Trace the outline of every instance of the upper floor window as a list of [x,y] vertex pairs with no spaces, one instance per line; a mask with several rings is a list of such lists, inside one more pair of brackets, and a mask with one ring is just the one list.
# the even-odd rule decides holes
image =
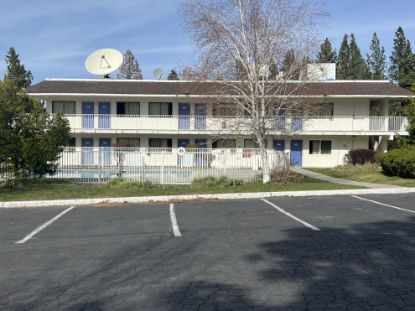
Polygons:
[[117,115],[140,115],[140,103],[138,102],[117,102]]
[[318,108],[317,113],[318,116],[327,117],[333,117],[334,113],[334,104],[332,103],[320,103],[322,104],[318,104]]
[[52,101],[52,113],[58,113],[60,112],[64,114],[75,114],[76,112],[76,103],[73,101]]
[[172,114],[172,103],[156,102],[150,102],[149,105],[149,115],[158,116],[171,116]]
[[212,112],[213,116],[236,116],[236,113],[235,104],[225,103],[215,103],[213,106]]

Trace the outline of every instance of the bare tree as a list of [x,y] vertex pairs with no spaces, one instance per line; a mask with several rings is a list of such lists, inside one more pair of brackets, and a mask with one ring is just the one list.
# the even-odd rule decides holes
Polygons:
[[[199,56],[199,69],[202,77],[217,81],[220,100],[234,104],[243,114],[232,126],[236,129],[246,128],[260,148],[264,184],[270,181],[270,169],[265,141],[270,134],[291,135],[296,129],[291,126],[277,127],[278,120],[293,120],[297,117],[306,114],[310,106],[298,95],[305,84],[299,81],[293,82],[303,68],[302,60],[315,53],[316,49],[318,22],[325,14],[315,5],[316,1],[298,0],[188,0],[180,7],[187,27],[194,38]],[[294,57],[285,72],[279,72],[277,79],[269,74],[269,67],[275,65],[281,69],[288,52]],[[243,77],[243,81],[231,81],[235,77]]]

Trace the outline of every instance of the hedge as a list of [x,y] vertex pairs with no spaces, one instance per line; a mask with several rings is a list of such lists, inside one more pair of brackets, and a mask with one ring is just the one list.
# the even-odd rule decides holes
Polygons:
[[393,176],[397,176],[405,178],[415,178],[415,147],[401,147],[403,148],[394,149],[380,156],[379,160],[383,170],[386,175]]
[[348,154],[346,155],[346,159],[349,164],[358,165],[362,165],[368,163],[375,163],[376,161],[376,155],[375,151],[371,150],[363,149],[356,149],[354,150],[350,150]]

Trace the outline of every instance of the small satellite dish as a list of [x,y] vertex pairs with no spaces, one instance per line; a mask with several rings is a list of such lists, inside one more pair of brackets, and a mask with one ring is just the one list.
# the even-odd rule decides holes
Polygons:
[[96,51],[89,55],[85,62],[85,68],[91,73],[95,75],[103,75],[104,77],[108,77],[108,75],[118,69],[122,64],[123,60],[123,56],[121,52],[117,50],[113,49],[101,49]]
[[161,80],[163,76],[163,70],[160,68],[156,68],[153,73],[154,78],[157,80]]

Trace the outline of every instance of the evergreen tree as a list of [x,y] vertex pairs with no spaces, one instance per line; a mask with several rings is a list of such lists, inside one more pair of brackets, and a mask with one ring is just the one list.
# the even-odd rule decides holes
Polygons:
[[167,80],[180,80],[177,73],[175,69],[172,69],[167,78]]
[[139,66],[139,64],[135,57],[130,49],[129,49],[125,52],[123,62],[121,66],[117,75],[118,80],[119,79],[134,79],[141,80],[143,79],[142,72]]
[[354,34],[351,34],[350,39],[350,62],[348,67],[349,69],[350,76],[349,78],[353,80],[360,80],[367,79],[369,75],[369,72],[365,61],[362,56],[360,49],[357,44]]
[[336,72],[337,70],[337,78],[345,80],[350,79],[350,71],[349,67],[350,61],[350,52],[349,39],[347,34],[345,34],[338,54],[337,61]]
[[26,178],[30,176],[40,177],[46,174],[52,174],[56,171],[57,165],[57,161],[64,147],[68,143],[70,135],[70,129],[68,121],[64,118],[62,114],[50,115],[46,112],[40,102],[32,98],[26,96],[15,82],[5,77],[4,81],[0,81],[0,174],[4,174],[12,176],[12,183],[21,178]]
[[15,83],[19,89],[22,88],[26,88],[31,85],[33,77],[31,71],[27,71],[24,66],[21,62],[18,55],[13,47],[11,47],[8,52],[5,59],[7,66],[7,72],[4,78],[7,78]]
[[385,51],[384,47],[380,47],[380,42],[375,31],[372,38],[370,50],[370,54],[367,54],[367,62],[368,68],[370,75],[370,79],[375,80],[385,80],[385,74],[386,60]]
[[276,80],[278,76],[279,72],[278,67],[274,60],[272,60],[270,65],[269,68],[269,79],[272,80]]
[[300,70],[299,65],[297,62],[296,56],[294,50],[289,50],[286,54],[284,59],[283,62],[281,70],[288,79],[296,80],[299,79],[300,75]]
[[317,55],[317,62],[320,63],[336,63],[337,59],[337,54],[335,50],[332,47],[331,43],[327,37],[320,47],[320,50]]
[[402,28],[403,27],[399,27],[395,33],[394,44],[393,50],[390,59],[389,75],[390,79],[398,84],[403,87],[409,88],[414,81],[415,69],[415,58],[412,52],[411,46],[409,40],[406,39],[405,34]]

